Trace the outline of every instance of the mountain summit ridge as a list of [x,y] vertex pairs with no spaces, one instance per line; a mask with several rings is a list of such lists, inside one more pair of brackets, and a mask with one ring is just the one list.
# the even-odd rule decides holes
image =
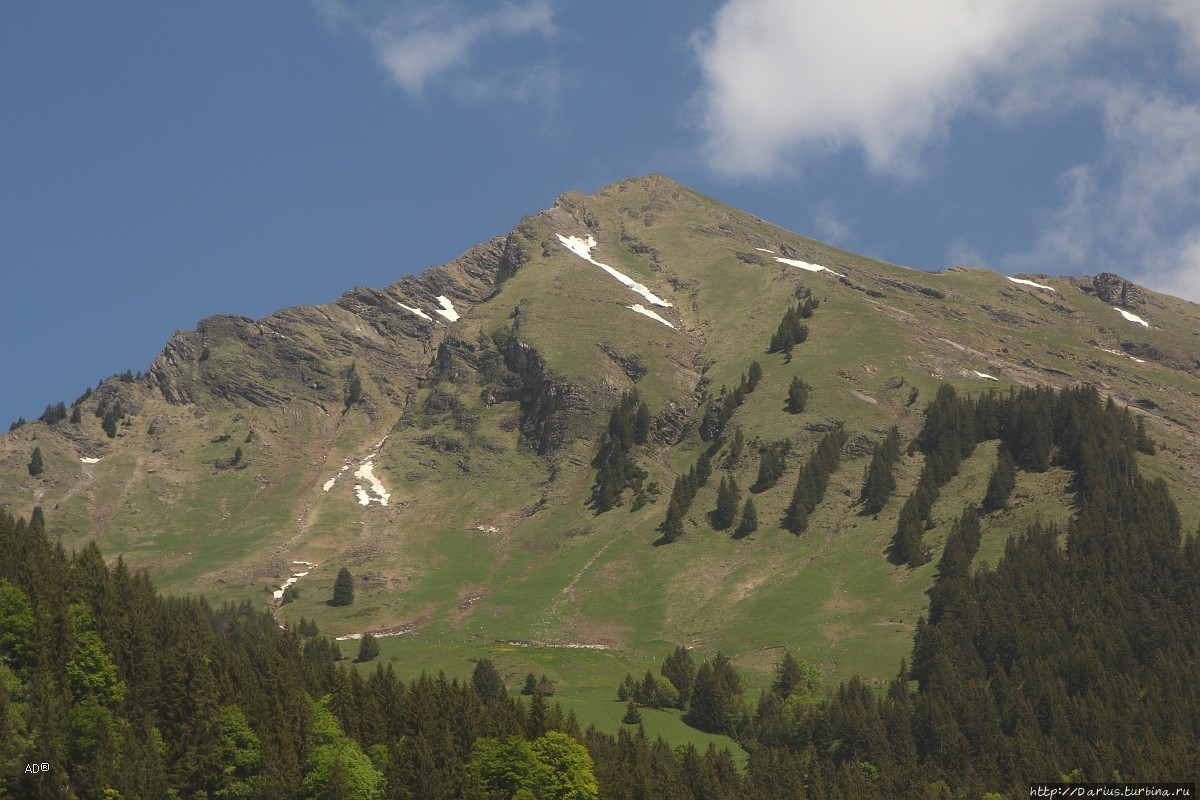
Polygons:
[[[1161,446],[1145,471],[1169,482],[1192,526],[1200,517],[1200,480],[1189,467],[1200,455],[1199,307],[1111,276],[1014,278],[975,268],[925,272],[867,258],[794,234],[655,174],[617,182],[590,195],[566,191],[548,208],[449,262],[380,289],[356,287],[327,304],[284,308],[258,320],[216,315],[172,336],[141,379],[112,377],[79,404],[79,420],[36,421],[0,438],[0,504],[22,515],[41,505],[49,531],[75,547],[92,538],[169,589],[266,604],[287,621],[306,614],[334,634],[403,630],[445,642],[475,637],[581,644],[647,654],[664,641],[727,649],[753,670],[772,646],[799,638],[828,674],[890,675],[906,648],[932,578],[929,567],[896,569],[883,556],[904,499],[921,473],[920,453],[900,458],[895,492],[878,516],[865,516],[858,501],[866,457],[894,424],[907,440],[921,428],[923,406],[947,383],[966,393],[1086,383],[1139,417]],[[594,493],[614,408],[632,391],[648,410],[645,437],[631,452],[642,486],[617,493],[617,507],[599,514]],[[986,518],[980,558],[995,558],[1008,534],[1033,519],[1067,520],[1071,489],[1062,474],[1021,475],[1014,507]],[[803,537],[779,527],[797,472],[825,434],[839,426],[847,432],[841,462]],[[721,478],[753,486],[762,456],[778,444],[785,478],[754,495],[760,528],[741,540],[715,530],[709,517]],[[719,475],[696,491],[678,542],[656,548],[673,486],[707,451]],[[934,509],[927,541],[938,548],[958,502],[982,497],[990,464],[973,459]],[[810,297],[819,302],[791,354],[767,350],[787,309]],[[328,609],[321,603],[341,565],[362,575],[362,610]],[[300,598],[282,608],[274,595],[294,571],[293,561],[316,565],[296,584]],[[783,410],[795,378],[808,387],[807,408],[796,414]],[[756,363],[762,384],[725,409]],[[777,606],[805,617],[796,630],[768,610]],[[35,446],[45,463],[37,476],[28,467]]]

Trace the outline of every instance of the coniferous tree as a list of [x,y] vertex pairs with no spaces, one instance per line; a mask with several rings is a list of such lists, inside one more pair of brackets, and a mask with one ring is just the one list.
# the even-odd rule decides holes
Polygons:
[[489,705],[507,700],[508,696],[507,689],[493,662],[489,659],[484,658],[477,662],[472,674],[472,685],[481,700],[485,705]]
[[633,725],[640,725],[643,721],[637,704],[634,700],[629,700],[625,713],[622,719],[622,724]]
[[789,389],[785,409],[788,413],[797,414],[805,410],[810,388],[798,375],[793,377]]
[[364,633],[359,641],[359,649],[356,661],[364,663],[378,657],[380,650],[378,642],[375,636],[370,633]]
[[338,606],[344,606],[352,604],[354,600],[354,587],[352,575],[347,567],[342,567],[339,571],[335,580],[332,599],[329,601],[329,605]]
[[741,518],[734,535],[737,538],[742,538],[757,530],[758,526],[757,512],[752,498],[747,498],[743,508]]
[[81,421],[81,406],[77,404],[71,408],[69,423],[73,424],[79,424]]
[[31,476],[36,477],[43,473],[44,466],[42,454],[39,446],[32,451],[31,458],[27,466],[28,471]]
[[884,440],[875,446],[872,459],[864,474],[864,483],[861,495],[864,505],[864,514],[877,514],[885,505],[895,487],[894,469],[900,455],[899,431],[897,426],[892,426]]
[[102,424],[101,426],[108,438],[115,438],[117,427],[117,423],[118,417],[113,409],[109,409],[103,416]]
[[763,376],[763,370],[760,363],[756,360],[751,362],[746,379],[746,388],[747,392],[753,392],[762,380]]
[[650,434],[652,419],[648,406],[645,402],[641,402],[638,406],[634,422],[634,442],[638,444],[645,444]]
[[1007,507],[1008,499],[1016,485],[1016,467],[1012,457],[1007,448],[1002,445],[999,449],[997,462],[990,476],[985,495],[981,507],[982,513],[987,513]]
[[684,710],[691,695],[695,674],[695,667],[689,650],[682,646],[677,646],[674,652],[665,659],[660,670],[661,674],[668,679],[677,690],[680,698],[677,708]]
[[715,530],[722,530],[732,525],[737,513],[740,501],[740,492],[733,477],[722,477],[718,491],[717,504],[712,516],[713,525]]

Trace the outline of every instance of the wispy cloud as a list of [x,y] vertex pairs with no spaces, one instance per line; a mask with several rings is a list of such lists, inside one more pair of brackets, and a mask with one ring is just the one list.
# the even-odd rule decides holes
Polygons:
[[468,12],[460,5],[449,3],[415,4],[407,3],[382,9],[377,6],[366,8],[352,7],[341,0],[319,0],[317,6],[325,20],[336,30],[353,32],[368,42],[377,61],[394,84],[410,95],[418,98],[435,82],[448,81],[455,93],[464,98],[477,98],[485,95],[528,96],[533,89],[543,91],[556,89],[558,81],[548,78],[549,67],[543,62],[498,68],[490,64],[486,69],[489,74],[506,73],[512,80],[502,86],[474,70],[479,52],[502,41],[534,37],[549,41],[556,35],[553,0],[529,0],[523,3],[505,3],[484,12]]
[[[1200,256],[1200,126],[1200,4],[1192,0],[1150,0],[1135,5],[1112,0],[991,0],[985,3],[938,0],[880,3],[869,0],[727,0],[693,44],[704,80],[699,94],[705,154],[714,173],[739,178],[794,176],[807,160],[835,151],[858,150],[872,172],[903,178],[924,176],[928,151],[953,135],[955,122],[974,115],[1013,126],[1066,108],[1091,114],[1103,125],[1104,153],[1093,163],[1080,163],[1063,172],[1060,207],[1048,210],[1035,242],[1024,251],[996,255],[990,260],[1008,270],[1047,271],[1112,268],[1155,287],[1200,299],[1195,274]],[[1133,64],[1148,60],[1171,73],[1174,92],[1149,89]],[[949,246],[947,254],[969,254],[963,239]]]
[[1005,268],[1052,272],[1083,268],[1089,271],[1111,270],[1163,291],[1200,301],[1200,134],[1200,105],[1129,86],[1109,86],[1100,102],[1106,143],[1104,164],[1076,166],[1062,176],[1063,194],[1060,206],[1049,214],[1035,243],[1026,251],[1005,255],[998,261]]

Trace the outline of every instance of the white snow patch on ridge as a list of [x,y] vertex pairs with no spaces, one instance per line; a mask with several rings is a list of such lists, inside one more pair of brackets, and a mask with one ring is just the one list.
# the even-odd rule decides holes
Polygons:
[[839,277],[844,277],[843,275],[820,265],[813,264],[799,260],[780,257],[775,257],[775,261],[811,272],[818,272],[825,271],[830,273]]
[[451,322],[457,321],[461,316],[454,308],[451,300],[443,295],[436,298],[443,308],[434,310],[441,315]]
[[673,329],[676,327],[668,321],[652,310],[647,308],[640,304],[636,304],[628,307],[629,309],[655,320]]
[[397,301],[397,305],[409,312],[427,321],[433,322],[432,318],[421,309],[419,308],[410,307]]
[[1053,292],[1057,292],[1054,288],[1034,282],[1029,280],[1005,276],[1012,282],[1037,288]]
[[1139,316],[1126,311],[1117,307],[1112,308],[1117,311],[1128,321],[1136,323],[1148,328],[1150,327],[1149,323],[1147,322]]
[[994,381],[1000,380],[994,376],[974,370],[971,371],[979,378]]
[[607,265],[594,260],[589,253],[598,245],[593,237],[589,235],[586,240],[574,236],[568,237],[557,234],[559,239],[565,247],[585,260],[603,269],[623,284],[643,297],[653,305],[664,307],[672,307],[672,303],[663,300],[655,295],[645,286]]
[[763,252],[770,253],[774,253],[774,251],[770,249],[766,248],[756,247],[755,249],[760,251]]
[[1112,349],[1098,348],[1100,351],[1116,355],[1126,357],[1131,359],[1138,363],[1146,363],[1146,361],[1121,351]]
[[94,464],[99,463],[100,459],[98,458],[80,457],[80,461],[85,464]]
[[334,486],[336,482],[337,476],[328,480],[323,486],[323,491],[327,492]]
[[367,506],[372,502],[376,502],[383,506],[387,506],[390,496],[373,472],[373,459],[368,459],[355,471],[354,477],[370,482],[370,490],[365,489],[360,485],[356,485],[356,494],[360,505]]

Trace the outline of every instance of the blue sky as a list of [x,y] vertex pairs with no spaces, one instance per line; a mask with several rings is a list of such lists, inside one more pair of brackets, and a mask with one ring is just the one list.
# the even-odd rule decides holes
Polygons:
[[1086,274],[1112,270],[1148,286],[1200,302],[1200,4],[1190,0],[863,1],[747,0],[593,4],[558,0],[358,3],[4,3],[0,23],[0,422],[36,417],[48,402],[67,401],[112,372],[144,370],[172,332],[217,312],[259,317],[283,306],[326,302],[355,285],[384,286],[506,231],[569,188],[589,192],[615,180],[656,171],[794,231],[897,263],[931,270],[964,263],[1009,273]]

